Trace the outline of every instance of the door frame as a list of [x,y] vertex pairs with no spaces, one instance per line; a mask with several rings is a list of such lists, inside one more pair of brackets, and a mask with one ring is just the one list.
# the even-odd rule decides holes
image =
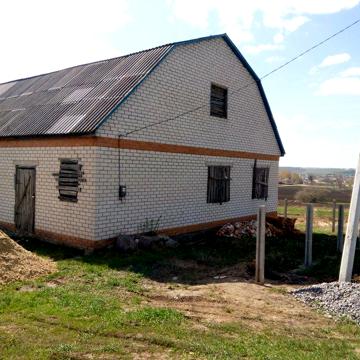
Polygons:
[[14,215],[14,223],[16,232],[18,232],[17,224],[16,219],[16,209],[17,203],[16,205],[17,193],[17,186],[18,170],[23,170],[21,169],[28,170],[33,170],[34,178],[34,183],[33,212],[32,210],[33,215],[32,224],[32,228],[30,234],[34,234],[35,230],[35,222],[36,216],[35,218],[36,204],[36,165],[16,165],[15,168],[15,194]]

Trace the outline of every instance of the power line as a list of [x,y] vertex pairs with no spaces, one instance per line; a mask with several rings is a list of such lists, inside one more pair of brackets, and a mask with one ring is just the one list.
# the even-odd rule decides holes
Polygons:
[[272,74],[283,68],[308,53],[327,42],[328,41],[352,27],[360,22],[360,19],[357,19],[357,20],[333,34],[311,47],[296,56],[278,67],[274,69],[260,78],[262,80]]
[[[291,63],[297,60],[313,50],[317,48],[359,23],[360,23],[360,18],[350,24],[336,32],[332,34],[323,40],[308,48],[291,59],[267,73],[258,79],[260,81],[282,69]],[[125,137],[132,134],[149,128],[158,125],[172,121],[189,114],[197,111],[207,106],[209,104],[205,103],[203,104],[191,109],[178,114],[178,115],[156,122],[152,123],[125,133],[126,134],[119,135],[119,137]],[[228,93],[233,94],[245,89],[251,85],[257,82],[255,81],[248,83],[241,87]]]

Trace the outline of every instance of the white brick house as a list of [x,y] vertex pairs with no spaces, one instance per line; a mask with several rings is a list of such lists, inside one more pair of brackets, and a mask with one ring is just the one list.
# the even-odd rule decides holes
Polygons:
[[[79,247],[99,247],[111,241],[120,233],[137,233],[149,221],[159,221],[159,230],[172,234],[193,231],[218,226],[229,220],[253,217],[259,204],[266,204],[267,212],[276,212],[277,198],[278,161],[284,150],[260,81],[227,35],[218,35],[163,46],[123,57],[75,67],[31,78],[0,84],[0,225],[37,234],[47,239]],[[127,194],[119,194],[125,188]]]

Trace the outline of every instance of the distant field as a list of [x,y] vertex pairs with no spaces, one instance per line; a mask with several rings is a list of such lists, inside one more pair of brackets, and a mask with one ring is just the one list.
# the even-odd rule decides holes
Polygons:
[[325,200],[328,202],[332,202],[332,199],[336,199],[337,202],[346,203],[350,203],[351,193],[351,189],[334,189],[334,188],[315,185],[279,185],[279,193],[278,197],[280,201],[286,199],[291,200],[295,200],[296,193],[300,191],[305,189],[314,190],[319,190],[328,189],[330,190],[329,194],[328,199]]
[[[328,205],[320,204],[314,204],[314,215],[313,230],[315,233],[328,234],[328,235],[332,234],[332,206]],[[297,204],[290,202],[288,206],[288,218],[296,218],[295,227],[301,231],[305,231],[305,216],[306,208],[305,204]],[[284,207],[283,202],[280,202],[278,209],[278,215],[284,215]],[[346,223],[348,216],[348,207],[349,206],[345,205],[344,222],[344,228],[346,228]],[[336,230],[337,228],[337,218],[338,214],[336,212]]]

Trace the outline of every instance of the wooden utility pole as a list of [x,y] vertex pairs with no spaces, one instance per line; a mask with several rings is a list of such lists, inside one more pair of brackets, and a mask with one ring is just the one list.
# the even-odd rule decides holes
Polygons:
[[261,205],[258,210],[257,217],[256,252],[256,261],[255,280],[257,283],[264,284],[265,276],[264,277],[265,269],[265,232],[266,210],[265,205]]
[[306,227],[305,248],[305,252],[304,265],[306,268],[311,266],[312,264],[312,246],[313,226],[313,204],[307,204],[306,211]]
[[341,252],[342,252],[343,246],[343,237],[344,219],[344,206],[345,205],[342,204],[338,205],[338,225],[337,244],[337,250]]
[[346,233],[342,256],[340,271],[339,276],[339,282],[351,282],[357,239],[359,226],[360,216],[360,155],[359,157],[354,182],[350,206]]
[[332,231],[334,234],[335,230],[335,223],[336,219],[335,221],[336,215],[336,199],[333,199],[332,204]]

